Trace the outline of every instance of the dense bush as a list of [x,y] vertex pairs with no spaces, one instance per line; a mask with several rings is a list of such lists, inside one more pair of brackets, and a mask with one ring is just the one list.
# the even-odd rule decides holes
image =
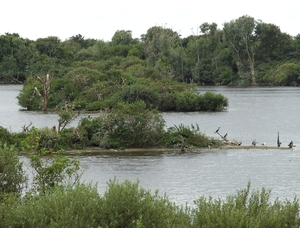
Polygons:
[[9,147],[5,144],[0,143],[0,202],[2,201],[5,196],[5,194],[13,194],[20,195],[22,191],[27,178],[23,169],[22,168],[22,164],[19,160],[18,158],[18,154],[14,148],[15,147]]
[[197,98],[197,94],[191,91],[184,91],[182,92],[176,93],[176,111],[188,112],[196,110],[199,111],[196,109],[197,105],[197,101],[196,103]]
[[[186,84],[175,82],[169,79],[157,80],[146,78],[137,78],[121,70],[111,66],[103,73],[96,69],[92,69],[97,64],[90,61],[79,64],[74,64],[74,67],[66,71],[64,76],[60,77],[56,76],[51,77],[51,85],[50,96],[48,102],[48,107],[52,109],[63,109],[65,104],[69,104],[73,109],[80,110],[85,109],[89,111],[95,111],[114,108],[119,101],[131,103],[141,100],[145,102],[148,109],[156,109],[160,111],[179,111],[183,112],[190,111],[220,111],[229,104],[223,101],[227,100],[222,95],[216,96],[203,97],[195,91],[195,84]],[[41,91],[42,85],[35,77],[29,77],[18,97],[19,104],[23,107],[29,110],[39,110],[42,106],[40,97],[35,92],[35,86]],[[119,60],[122,66],[126,68],[128,63]],[[209,103],[209,105],[198,104],[202,102]]]
[[154,88],[149,86],[139,84],[135,84],[133,85],[125,86],[120,93],[120,100],[124,102],[131,103],[141,100],[145,102],[147,108],[149,109],[158,107],[159,95],[157,89]]
[[221,111],[226,107],[228,106],[228,99],[221,94],[216,94],[209,91],[207,92],[206,92],[202,95],[203,97],[198,100],[198,106],[199,104],[198,110],[200,111],[204,110],[205,111]]
[[68,128],[61,131],[60,130],[59,136],[55,144],[54,148],[55,150],[66,149],[84,149],[88,144],[88,139],[86,130],[81,127],[78,127],[74,128]]
[[176,94],[173,92],[167,92],[160,95],[158,110],[164,112],[172,111],[176,111]]
[[7,205],[6,210],[1,216],[0,227],[34,227],[38,228],[53,227],[97,227],[96,220],[99,211],[101,207],[101,200],[96,188],[89,185],[83,185],[79,184],[72,188],[64,189],[56,187],[52,191],[48,191],[44,194],[38,195],[33,195],[22,198],[22,200],[11,205]]
[[100,116],[94,119],[84,118],[79,125],[86,130],[89,139],[93,145],[108,148],[143,147],[141,148],[159,146],[164,130],[164,121],[161,115],[156,111],[147,109],[144,101],[138,101],[130,104],[120,102],[110,111],[102,112]]
[[173,127],[169,127],[166,132],[164,136],[163,141],[164,145],[168,147],[179,147],[183,148],[194,147],[206,147],[211,146],[213,147],[220,146],[222,141],[211,139],[201,133],[198,125],[185,126],[181,124],[179,125],[174,125]]
[[153,194],[148,190],[141,188],[137,182],[133,183],[127,180],[120,184],[116,179],[108,183],[108,188],[103,196],[103,204],[98,219],[100,227],[169,227],[186,227],[188,224],[189,218],[185,211],[173,203],[165,196],[160,196],[157,191]]
[[249,182],[247,188],[239,190],[236,195],[228,196],[226,200],[216,199],[201,197],[195,201],[196,207],[191,211],[192,223],[192,227],[233,227],[238,228],[249,227],[270,227],[274,228],[291,227],[299,227],[300,223],[299,212],[299,203],[297,198],[293,202],[286,200],[281,202],[277,199],[273,202],[270,200],[271,190],[263,189],[250,192],[250,184]]
[[8,145],[14,144],[13,143],[13,135],[6,129],[1,126],[0,127],[0,143],[4,143]]
[[[104,148],[138,148],[161,147],[174,147],[180,143],[184,146],[204,147],[211,146],[220,146],[221,142],[207,137],[200,132],[199,126],[191,128],[183,125],[171,127],[166,132],[165,127],[165,122],[161,114],[156,109],[147,109],[145,101],[139,101],[132,103],[117,102],[112,108],[100,112],[99,117],[86,117],[81,119],[77,127],[64,128],[73,117],[69,116],[74,112],[64,111],[59,112],[59,126],[57,130],[55,126],[51,128],[46,127],[39,129],[32,127],[28,132],[14,133],[9,133],[5,128],[0,128],[0,134],[2,134],[2,141],[9,145],[15,145],[20,150],[33,150],[40,151],[45,149],[49,151],[57,151],[63,149],[83,149],[89,146],[94,146]],[[185,140],[183,144],[181,136]]]
[[237,194],[228,196],[225,200],[201,197],[195,200],[193,206],[179,206],[169,200],[166,195],[161,195],[158,191],[152,192],[139,186],[139,182],[133,182],[126,180],[120,183],[115,179],[109,181],[106,191],[101,195],[98,192],[96,187],[89,184],[77,184],[73,188],[69,187],[65,189],[55,187],[50,191],[46,191],[45,194],[39,194],[29,195],[16,200],[0,202],[0,227],[44,227],[107,227],[111,228],[124,227],[135,228],[158,227],[177,228],[187,227],[191,228],[204,227],[212,228],[216,227],[231,228],[259,227],[264,228],[299,227],[300,223],[299,214],[299,204],[297,199],[290,201],[286,200],[281,202],[277,199],[274,201],[270,200],[271,191],[264,188],[250,192],[250,184],[244,189],[238,190]]

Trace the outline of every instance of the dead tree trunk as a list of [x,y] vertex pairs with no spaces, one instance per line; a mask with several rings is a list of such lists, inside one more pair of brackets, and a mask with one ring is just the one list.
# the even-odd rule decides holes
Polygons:
[[42,110],[44,114],[47,114],[48,112],[48,103],[50,96],[50,89],[51,85],[50,82],[49,75],[48,73],[46,77],[37,77],[42,84],[43,88],[43,95],[35,86],[35,90],[39,97],[40,97],[42,106]]

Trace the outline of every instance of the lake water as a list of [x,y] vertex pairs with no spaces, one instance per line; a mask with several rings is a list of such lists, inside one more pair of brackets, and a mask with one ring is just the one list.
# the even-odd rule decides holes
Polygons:
[[[179,154],[174,152],[162,153],[133,153],[129,154],[117,153],[79,156],[81,163],[89,167],[82,177],[84,181],[98,183],[99,192],[103,193],[107,186],[106,182],[115,177],[121,181],[127,179],[140,181],[140,185],[146,189],[157,190],[162,193],[166,193],[172,201],[181,204],[187,203],[192,204],[195,199],[203,195],[222,198],[235,193],[238,189],[246,187],[249,180],[254,189],[264,187],[272,189],[272,197],[286,198],[291,199],[296,196],[300,197],[300,125],[300,89],[296,87],[263,87],[239,88],[217,87],[199,87],[200,91],[204,92],[208,90],[222,94],[229,98],[229,106],[226,111],[215,113],[204,112],[186,113],[162,113],[167,127],[182,124],[187,125],[198,124],[202,133],[212,137],[216,137],[215,131],[219,126],[221,134],[228,133],[228,139],[242,141],[244,145],[250,145],[255,138],[260,144],[264,142],[270,146],[275,146],[278,131],[284,148],[292,139],[297,146],[291,150],[257,150],[253,149],[225,150],[218,150],[204,149],[200,152],[188,152]],[[57,114],[44,115],[40,112],[34,112],[20,111],[16,98],[21,86],[7,85],[9,86],[0,86],[0,125],[12,131],[21,131],[24,124],[28,125],[31,120],[34,126],[41,127],[57,125]],[[76,127],[78,119],[70,125]]]

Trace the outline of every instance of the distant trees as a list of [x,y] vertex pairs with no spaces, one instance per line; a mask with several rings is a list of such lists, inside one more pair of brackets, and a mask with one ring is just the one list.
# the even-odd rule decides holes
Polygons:
[[247,80],[244,82],[251,82],[251,84],[256,84],[255,69],[254,65],[255,61],[255,54],[256,50],[257,40],[254,33],[255,27],[255,22],[254,18],[247,16],[243,16],[239,18],[228,23],[224,23],[224,34],[227,41],[235,54],[237,62],[236,62],[238,70],[239,77],[243,80]]
[[[53,91],[60,93],[55,89],[68,90],[76,86],[66,83],[67,77],[78,67],[90,68],[90,72],[85,74],[86,78],[96,70],[102,75],[101,84],[99,78],[90,85],[89,94],[96,93],[99,98],[113,87],[110,83],[103,84],[110,77],[114,75],[117,71],[124,83],[132,83],[138,78],[149,78],[153,80],[172,80],[177,82],[194,83],[201,85],[248,85],[252,84],[263,85],[297,85],[298,81],[293,79],[293,83],[276,82],[269,76],[276,67],[283,64],[292,62],[298,65],[300,53],[299,36],[293,37],[280,31],[279,27],[273,24],[268,24],[247,15],[225,23],[223,29],[219,29],[216,23],[202,23],[196,31],[191,31],[191,36],[183,38],[179,32],[165,26],[153,26],[139,39],[133,39],[131,30],[117,30],[110,41],[106,42],[101,40],[87,39],[80,34],[75,35],[64,41],[55,36],[40,38],[34,41],[22,38],[17,33],[0,35],[0,81],[6,83],[21,83],[27,80],[24,90],[32,91],[30,87],[37,82],[29,78],[39,75],[53,75],[54,79]],[[27,103],[24,107],[35,109],[36,101],[31,95],[27,94],[27,98],[20,96],[21,103]],[[56,102],[54,98],[49,100],[50,107]],[[64,84],[68,84],[69,88],[64,88]],[[99,87],[103,92],[99,92]]]

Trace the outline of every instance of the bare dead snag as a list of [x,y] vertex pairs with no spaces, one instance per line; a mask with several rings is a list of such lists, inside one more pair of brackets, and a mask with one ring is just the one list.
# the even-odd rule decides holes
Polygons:
[[37,77],[42,84],[43,88],[43,95],[35,86],[35,91],[40,98],[41,100],[42,106],[42,110],[44,114],[47,114],[48,112],[48,103],[50,96],[50,90],[51,86],[50,81],[49,74],[47,74],[46,77],[41,77],[37,76]]
[[29,128],[32,124],[32,122],[30,122],[30,123],[27,127],[26,124],[23,126],[22,125],[23,131],[23,132],[27,132],[25,133],[29,132]]
[[217,133],[224,141],[228,142],[228,139],[225,137],[227,137],[227,133],[226,132],[226,136],[222,136],[219,132],[214,132]]

